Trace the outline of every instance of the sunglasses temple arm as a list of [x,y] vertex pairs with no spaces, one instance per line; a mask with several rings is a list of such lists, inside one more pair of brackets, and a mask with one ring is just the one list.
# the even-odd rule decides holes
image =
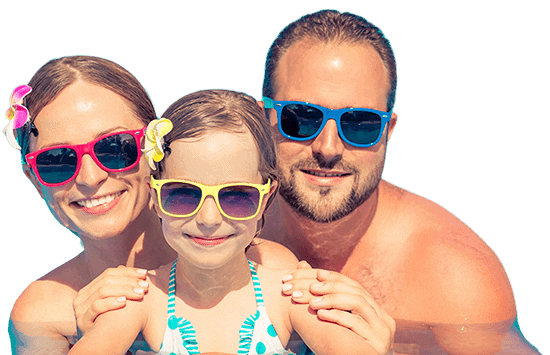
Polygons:
[[274,102],[271,98],[265,97],[262,98],[262,99],[264,103],[264,108],[267,109],[273,109],[274,107]]

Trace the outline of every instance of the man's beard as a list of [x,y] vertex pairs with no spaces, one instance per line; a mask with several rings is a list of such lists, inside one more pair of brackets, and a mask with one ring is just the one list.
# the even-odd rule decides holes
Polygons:
[[[291,166],[288,174],[279,173],[279,193],[295,212],[313,221],[321,223],[329,223],[340,219],[348,215],[365,202],[376,190],[381,179],[383,169],[385,161],[385,155],[381,160],[376,163],[373,168],[367,176],[361,177],[358,170],[353,166],[342,161],[341,160],[330,166],[313,158],[302,160]],[[353,175],[353,181],[352,186],[347,194],[331,187],[322,187],[317,194],[311,197],[312,193],[307,194],[297,188],[295,173],[296,171],[312,169],[318,169],[321,168],[333,169],[339,171],[346,171]]]

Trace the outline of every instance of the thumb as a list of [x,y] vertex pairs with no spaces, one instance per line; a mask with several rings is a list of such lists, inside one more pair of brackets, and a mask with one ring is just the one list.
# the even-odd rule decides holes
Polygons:
[[303,260],[299,262],[297,266],[297,269],[312,269],[311,265],[307,262],[307,261]]

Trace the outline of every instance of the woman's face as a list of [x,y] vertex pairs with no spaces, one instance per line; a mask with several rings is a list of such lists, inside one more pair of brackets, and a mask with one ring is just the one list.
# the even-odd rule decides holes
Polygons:
[[[259,164],[258,152],[250,132],[238,133],[214,130],[197,138],[181,139],[170,143],[171,152],[166,158],[165,171],[161,179],[175,179],[191,181],[207,185],[218,185],[230,183],[248,183],[263,184],[261,174],[258,170]],[[173,217],[163,214],[157,206],[157,210],[162,221],[164,235],[168,243],[181,257],[198,267],[206,269],[214,269],[224,265],[239,253],[244,253],[245,248],[251,243],[257,230],[258,221],[262,214],[269,194],[263,198],[262,206],[258,215],[252,219],[239,221],[230,219],[221,214],[213,197],[208,196],[197,213],[189,217]],[[157,204],[156,193],[152,188],[153,199]]]
[[[144,158],[134,169],[122,172],[110,173],[101,169],[88,154],[83,154],[79,172],[75,179],[61,186],[51,187],[42,186],[31,173],[27,173],[46,202],[52,213],[61,224],[78,234],[82,238],[88,237],[94,239],[109,238],[123,233],[149,203],[150,199],[147,183],[150,171]],[[145,125],[135,114],[125,99],[110,90],[90,83],[79,81],[67,87],[50,103],[41,110],[34,122],[39,132],[38,137],[31,137],[30,152],[45,148],[65,144],[80,144],[87,143],[103,135],[114,132],[140,129]]]

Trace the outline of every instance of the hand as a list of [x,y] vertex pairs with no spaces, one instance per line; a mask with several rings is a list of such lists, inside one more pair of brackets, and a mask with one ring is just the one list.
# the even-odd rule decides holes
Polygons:
[[394,320],[379,306],[371,295],[357,282],[339,273],[330,271],[311,268],[307,262],[301,260],[297,269],[283,277],[283,293],[292,297],[293,303],[308,304],[311,309],[316,311],[319,319],[338,324],[351,330],[368,341],[382,355],[391,354],[396,325]]
[[115,268],[109,268],[87,285],[79,291],[76,297],[73,301],[73,307],[80,336],[84,335],[91,327],[98,315],[106,312],[124,307],[126,304],[127,299],[134,300],[141,300],[148,289],[148,283],[146,282],[147,272],[146,270],[122,266]]

